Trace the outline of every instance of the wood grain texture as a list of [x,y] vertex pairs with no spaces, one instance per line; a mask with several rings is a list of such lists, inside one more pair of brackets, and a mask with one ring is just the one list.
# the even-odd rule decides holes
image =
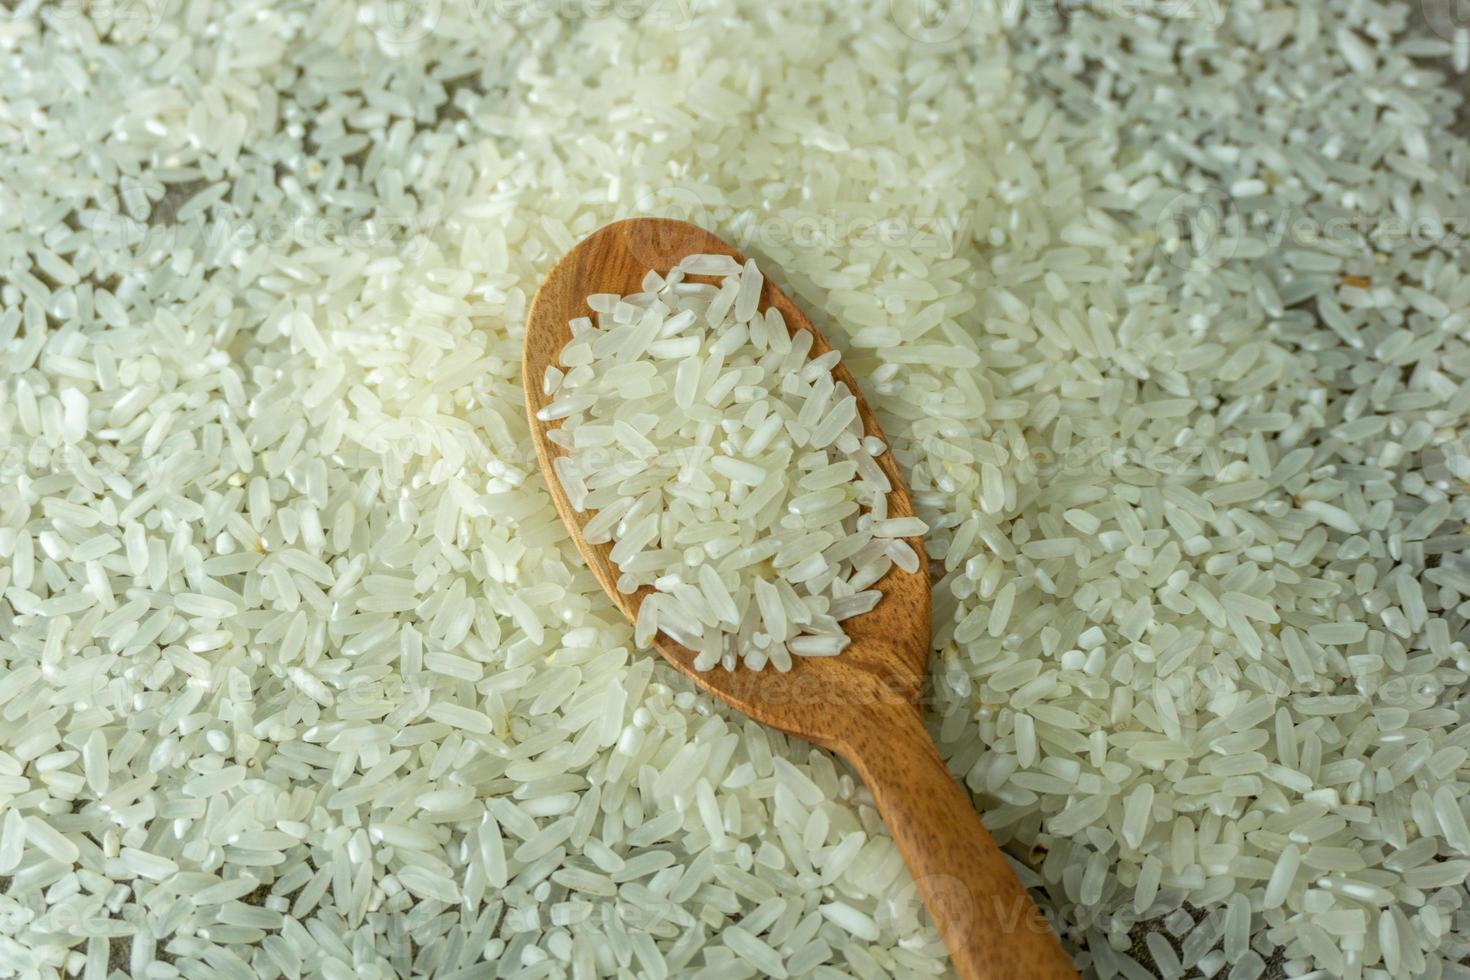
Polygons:
[[[658,633],[655,649],[705,691],[763,723],[831,749],[851,761],[869,785],[964,979],[1076,977],[1070,963],[980,822],[966,794],[949,775],[924,729],[918,706],[930,639],[930,589],[922,539],[907,539],[920,559],[919,571],[908,575],[895,567],[874,586],[885,594],[872,612],[844,621],[852,643],[839,657],[795,658],[792,671],[694,671],[694,653]],[[591,314],[585,299],[593,293],[634,294],[650,269],[665,273],[690,253],[726,254],[743,263],[746,258],[711,233],[683,221],[630,219],[604,227],[579,243],[549,273],[533,301],[528,320],[522,365],[526,405],[539,462],[557,508],[593,574],[631,622],[649,588],[628,596],[616,590],[617,570],[609,558],[611,544],[588,545],[581,530],[594,513],[574,511],[552,469],[552,460],[563,452],[545,434],[560,423],[539,421],[536,413],[551,400],[542,391],[543,376],[570,338],[569,320]],[[760,308],[778,308],[791,331],[811,332],[813,358],[831,347],[767,273]],[[876,458],[892,485],[887,501],[890,517],[913,515],[912,503],[891,452]],[[853,392],[866,434],[884,439],[859,385],[841,362],[832,373]]]

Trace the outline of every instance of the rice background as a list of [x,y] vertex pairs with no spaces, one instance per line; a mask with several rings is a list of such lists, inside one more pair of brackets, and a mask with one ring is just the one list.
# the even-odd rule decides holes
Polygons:
[[[795,293],[859,375],[909,476],[937,572],[931,718],[943,752],[1032,877],[1085,970],[1112,976],[1170,971],[1154,931],[1192,962],[1218,946],[1227,973],[1466,976],[1464,788],[1470,376],[1461,36],[1453,5],[1240,2],[847,4],[219,3],[9,4],[0,22],[0,409],[0,973],[76,967],[91,976],[486,976],[596,975],[623,967],[651,976],[809,975],[937,976],[946,962],[867,795],[831,757],[732,718],[642,651],[577,559],[539,481],[519,404],[519,345],[528,297],[556,257],[599,224],[637,212],[693,219],[738,244]],[[1288,847],[1306,864],[1271,897],[1268,883]],[[1389,894],[1354,900],[1319,880],[1365,883]]]

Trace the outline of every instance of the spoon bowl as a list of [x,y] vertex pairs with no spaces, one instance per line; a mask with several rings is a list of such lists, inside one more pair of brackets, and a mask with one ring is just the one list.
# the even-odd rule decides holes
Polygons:
[[[908,542],[920,559],[919,571],[909,574],[894,566],[874,587],[885,594],[873,611],[843,621],[852,644],[837,657],[794,657],[791,671],[694,670],[695,653],[659,632],[652,645],[703,689],[764,724],[835,749],[841,741],[847,722],[833,707],[846,706],[859,694],[865,705],[895,697],[916,700],[924,675],[930,635],[930,590],[922,539],[909,537]],[[557,508],[597,580],[631,621],[651,587],[626,595],[615,588],[619,572],[610,558],[612,543],[587,544],[581,530],[596,512],[574,510],[550,464],[563,450],[545,436],[562,423],[538,420],[537,413],[553,399],[544,393],[541,380],[571,337],[569,320],[590,314],[585,300],[593,291],[626,295],[639,292],[644,275],[652,268],[665,272],[689,254],[725,254],[744,264],[745,258],[715,236],[693,225],[661,219],[634,219],[606,226],[577,245],[549,274],[535,297],[529,316],[523,366],[528,414],[537,454]],[[812,334],[812,359],[832,349],[795,304],[767,276],[758,308],[777,307],[791,330],[805,329]],[[912,502],[890,451],[875,459],[893,487],[886,497],[889,516],[913,516]],[[853,393],[866,436],[884,437],[847,365],[839,361],[831,373]],[[691,281],[715,281],[710,277],[690,276]]]
[[[852,762],[867,784],[906,859],[960,975],[966,978],[1075,978],[1068,958],[975,813],[970,800],[950,776],[924,727],[919,705],[930,641],[930,586],[922,540],[909,538],[920,568],[909,574],[894,566],[873,587],[884,594],[873,610],[842,623],[852,643],[837,657],[793,657],[792,670],[694,670],[695,653],[659,632],[652,643],[661,655],[706,692],[762,723],[830,749]],[[530,429],[540,464],[556,507],[593,574],[631,622],[649,588],[628,595],[617,590],[618,567],[610,560],[611,543],[588,544],[582,530],[594,512],[578,512],[570,503],[551,464],[563,450],[547,437],[561,422],[540,420],[537,413],[551,401],[541,382],[571,337],[570,320],[591,314],[586,300],[594,293],[639,293],[648,270],[666,273],[690,254],[723,254],[744,265],[745,257],[718,237],[692,224],[644,217],[607,225],[577,244],[548,274],[531,305],[524,344],[523,379]],[[832,349],[799,308],[775,283],[767,271],[758,309],[777,308],[791,331],[809,331],[813,358]],[[912,504],[891,451],[875,458],[891,484],[886,508],[890,517],[913,516]],[[832,374],[852,392],[865,434],[887,442],[854,377],[840,360]]]

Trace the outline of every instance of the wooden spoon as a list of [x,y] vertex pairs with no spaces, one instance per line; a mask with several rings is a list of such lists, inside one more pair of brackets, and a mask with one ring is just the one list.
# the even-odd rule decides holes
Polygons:
[[[960,976],[967,980],[1076,978],[1071,962],[982,824],[968,796],[949,774],[924,726],[919,706],[930,639],[930,587],[921,539],[909,539],[921,563],[913,575],[894,568],[874,586],[885,594],[873,611],[844,621],[852,644],[837,657],[795,657],[792,670],[693,670],[694,653],[660,633],[653,643],[660,653],[704,690],[764,724],[811,741],[848,759],[866,782],[909,867]],[[574,511],[553,471],[552,460],[564,451],[547,439],[547,431],[561,423],[540,421],[536,414],[551,399],[543,393],[543,376],[570,338],[569,320],[590,314],[586,299],[593,293],[636,294],[649,269],[665,273],[689,254],[726,254],[743,264],[746,259],[716,236],[685,222],[641,217],[605,226],[574,247],[547,276],[531,306],[524,347],[523,380],[529,421],[540,464],[558,510],[595,577],[631,621],[648,590],[625,596],[614,586],[619,573],[609,557],[611,544],[587,544],[582,529],[594,513]],[[759,308],[777,307],[791,330],[812,333],[812,358],[831,347],[768,274]],[[893,486],[886,503],[890,517],[913,515],[912,505],[891,452],[876,459]],[[845,363],[832,372],[854,395],[867,436],[884,437]]]

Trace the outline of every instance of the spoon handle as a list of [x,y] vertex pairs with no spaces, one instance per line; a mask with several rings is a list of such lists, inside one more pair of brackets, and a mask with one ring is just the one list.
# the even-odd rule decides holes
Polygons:
[[915,709],[905,704],[884,712],[853,733],[843,751],[864,779],[915,880],[918,890],[949,950],[956,973],[964,980],[1075,980],[1077,974],[1055,936],[983,826],[967,794],[950,775]]

